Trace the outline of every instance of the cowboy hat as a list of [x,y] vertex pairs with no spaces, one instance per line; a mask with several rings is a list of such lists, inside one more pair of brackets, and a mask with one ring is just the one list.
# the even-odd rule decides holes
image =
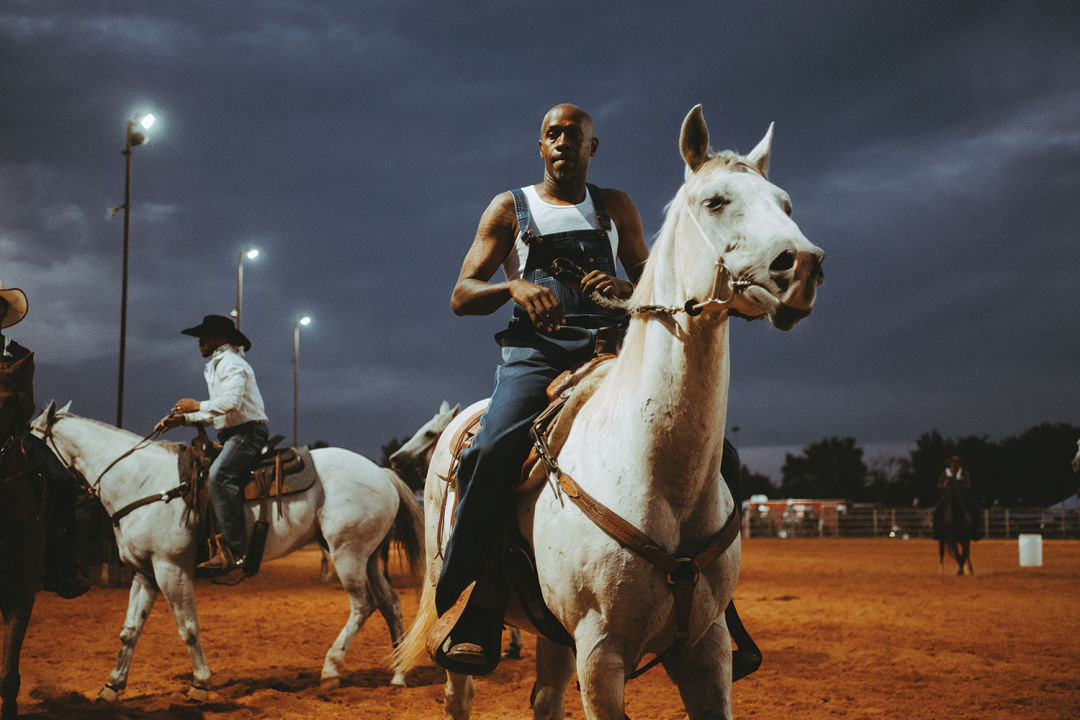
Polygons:
[[26,296],[22,290],[17,288],[7,289],[3,289],[2,283],[0,283],[0,298],[4,299],[8,304],[6,312],[0,320],[0,328],[6,328],[15,324],[22,320],[26,315],[28,308],[28,304]]
[[226,338],[229,344],[242,346],[245,351],[250,350],[251,346],[250,340],[235,327],[232,320],[220,315],[206,315],[200,325],[184,329],[180,333],[198,338],[213,335],[220,335]]

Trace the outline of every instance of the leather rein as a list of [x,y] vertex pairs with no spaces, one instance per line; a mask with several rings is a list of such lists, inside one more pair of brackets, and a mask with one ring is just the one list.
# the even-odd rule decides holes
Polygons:
[[[59,415],[52,415],[47,422],[42,438],[49,446],[58,459],[71,474],[80,479],[94,497],[101,501],[99,489],[101,480],[115,465],[135,452],[149,445],[162,432],[156,429],[142,439],[110,463],[99,475],[94,483],[89,482],[85,476],[75,468],[74,464],[68,460],[58,448],[53,433],[53,428],[60,419]],[[186,495],[190,489],[190,485],[183,481],[178,486],[149,495],[127,504],[108,516],[113,526],[119,526],[119,521],[134,510],[159,501],[164,502]]]

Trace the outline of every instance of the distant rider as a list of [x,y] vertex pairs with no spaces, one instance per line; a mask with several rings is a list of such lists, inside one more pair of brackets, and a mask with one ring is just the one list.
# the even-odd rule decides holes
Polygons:
[[936,539],[941,539],[941,533],[945,517],[946,507],[949,497],[954,494],[958,496],[972,519],[972,539],[977,540],[982,537],[981,526],[979,522],[978,506],[971,497],[972,482],[970,472],[964,467],[962,457],[955,455],[948,458],[946,467],[939,476],[937,486],[940,491],[941,495],[933,511],[933,534]]

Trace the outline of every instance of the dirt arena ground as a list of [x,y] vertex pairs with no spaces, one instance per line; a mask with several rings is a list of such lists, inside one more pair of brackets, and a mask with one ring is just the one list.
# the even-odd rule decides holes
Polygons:
[[[768,720],[783,718],[1030,719],[1080,718],[1080,541],[1044,541],[1042,568],[1019,568],[1017,541],[982,541],[974,545],[975,576],[939,575],[935,545],[927,540],[751,540],[745,543],[742,576],[736,595],[742,615],[765,653],[763,668],[734,687],[735,717]],[[40,594],[23,657],[22,714],[28,718],[220,718],[224,720],[255,718],[325,719],[442,718],[443,674],[432,665],[411,672],[408,689],[391,689],[384,659],[390,644],[384,622],[376,615],[364,626],[351,651],[341,689],[322,692],[318,680],[324,654],[348,614],[344,591],[317,582],[319,555],[315,548],[267,564],[259,576],[232,589],[200,583],[197,592],[204,644],[215,678],[210,703],[186,706],[182,698],[190,678],[190,662],[164,601],[158,601],[136,650],[130,683],[117,709],[91,703],[114,663],[127,599],[126,590],[93,588],[85,597],[65,602],[50,594]],[[527,702],[533,677],[533,642],[527,635],[525,660],[502,662],[494,675],[479,680],[473,718],[532,718]],[[629,683],[627,713],[632,720],[685,718],[676,690],[659,669]],[[416,594],[399,584],[407,622],[416,610]],[[568,717],[584,718],[579,698],[570,686]]]

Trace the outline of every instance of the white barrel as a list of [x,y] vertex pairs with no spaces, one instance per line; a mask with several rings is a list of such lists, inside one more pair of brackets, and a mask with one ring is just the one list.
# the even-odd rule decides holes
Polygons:
[[1018,534],[1019,560],[1020,567],[1041,567],[1043,563],[1042,556],[1042,538],[1041,534]]

